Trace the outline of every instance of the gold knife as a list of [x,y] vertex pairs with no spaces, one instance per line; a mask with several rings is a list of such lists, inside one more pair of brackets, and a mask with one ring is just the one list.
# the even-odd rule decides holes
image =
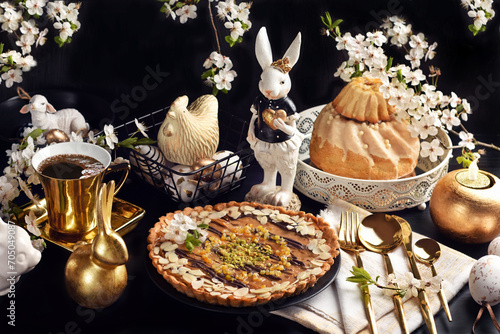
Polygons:
[[[412,246],[412,232],[410,224],[404,219],[396,215],[392,215],[400,224],[402,228],[403,234],[403,244],[406,250],[407,257],[408,257],[411,269],[415,278],[420,280],[421,278],[414,256]],[[431,334],[437,334],[437,331],[433,315],[427,295],[423,289],[418,289],[418,293],[419,305],[425,322],[430,333]]]

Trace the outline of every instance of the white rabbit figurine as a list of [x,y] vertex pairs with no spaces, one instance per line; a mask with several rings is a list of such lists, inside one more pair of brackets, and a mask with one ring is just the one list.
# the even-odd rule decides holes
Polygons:
[[15,288],[13,286],[19,279],[21,275],[30,271],[38,264],[41,259],[41,252],[36,249],[32,246],[30,235],[22,227],[9,223],[5,223],[0,217],[0,296],[14,292]]
[[[262,27],[257,35],[255,49],[256,57],[262,69],[261,79],[259,83],[259,89],[261,93],[255,100],[251,108],[253,114],[250,123],[247,139],[254,151],[255,157],[264,171],[264,178],[262,183],[253,186],[247,195],[247,199],[254,199],[258,201],[266,196],[268,204],[287,207],[291,200],[293,195],[293,187],[298,156],[298,151],[304,137],[296,128],[296,121],[299,117],[294,104],[288,96],[291,86],[291,80],[288,73],[298,60],[300,52],[301,36],[300,31],[282,58],[273,62],[271,47],[267,33],[266,28]],[[281,176],[281,188],[276,187],[277,171]]]
[[86,136],[89,127],[81,113],[78,110],[71,108],[62,109],[58,111],[53,107],[43,95],[34,95],[30,100],[30,102],[21,108],[20,113],[25,114],[30,112],[33,126],[36,128],[47,130],[54,129],[58,129],[64,131],[69,137],[73,131],[78,134],[81,132],[82,136]]

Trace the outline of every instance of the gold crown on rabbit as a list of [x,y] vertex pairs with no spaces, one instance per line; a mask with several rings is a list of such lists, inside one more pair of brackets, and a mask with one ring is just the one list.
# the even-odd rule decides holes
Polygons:
[[273,62],[271,65],[272,66],[278,69],[282,72],[286,74],[287,73],[291,70],[291,66],[289,66],[290,61],[288,57],[283,58],[285,59],[279,59]]

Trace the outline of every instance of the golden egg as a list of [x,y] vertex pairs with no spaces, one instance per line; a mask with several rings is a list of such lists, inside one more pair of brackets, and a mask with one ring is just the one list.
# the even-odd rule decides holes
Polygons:
[[48,145],[49,144],[54,143],[68,142],[71,140],[70,139],[67,134],[63,131],[58,129],[51,129],[46,131],[45,136]]
[[490,241],[500,234],[500,180],[494,175],[480,170],[481,177],[477,180],[486,180],[486,182],[469,183],[463,176],[468,173],[466,169],[452,171],[439,180],[434,189],[429,203],[430,215],[436,227],[444,234],[455,240],[470,244],[485,243]]
[[195,171],[203,168],[212,164],[214,165],[206,168],[202,171],[198,173],[194,174],[194,179],[198,180],[200,179],[205,182],[209,182],[214,181],[220,179],[222,175],[222,171],[220,163],[213,164],[217,161],[212,159],[206,158],[197,160],[192,166],[192,169]]

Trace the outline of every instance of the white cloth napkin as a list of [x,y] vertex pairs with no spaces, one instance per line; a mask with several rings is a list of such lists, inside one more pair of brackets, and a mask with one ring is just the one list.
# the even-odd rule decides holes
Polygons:
[[[347,277],[352,276],[350,271],[356,264],[354,254],[341,251],[341,268],[335,281],[321,293],[302,303],[272,313],[295,321],[320,333],[370,333],[363,305],[361,292],[357,284],[345,281]],[[436,272],[444,278],[443,287],[446,298],[450,301],[468,281],[470,270],[475,260],[464,254],[440,244],[442,250],[441,257],[435,264]],[[391,297],[383,294],[382,290],[374,286],[369,287],[375,314],[377,319],[377,326],[380,333],[402,333]],[[338,232],[341,212],[347,210],[357,212],[363,217],[371,213],[341,200],[336,200],[319,214]],[[381,284],[387,275],[382,255],[366,251],[361,253],[365,270],[374,278],[380,275]],[[424,323],[417,298],[404,298],[404,309],[409,330],[413,331]],[[389,254],[397,277],[410,271],[404,248],[401,246]],[[428,293],[431,308],[434,314],[441,310],[441,305],[436,294]],[[423,278],[432,276],[430,268],[424,264],[418,263],[420,273]],[[413,243],[424,236],[417,233],[413,233]]]

